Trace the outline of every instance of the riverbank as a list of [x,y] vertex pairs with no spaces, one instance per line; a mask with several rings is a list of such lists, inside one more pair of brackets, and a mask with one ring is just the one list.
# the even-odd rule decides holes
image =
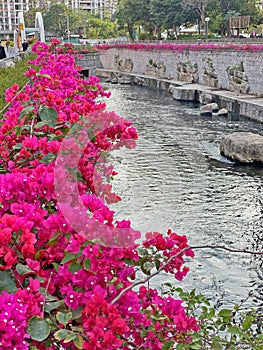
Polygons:
[[161,90],[165,90],[171,93],[174,99],[184,101],[189,101],[202,103],[207,100],[210,102],[216,102],[220,108],[225,108],[230,112],[235,113],[255,121],[263,123],[263,96],[259,95],[243,94],[239,94],[227,90],[215,88],[196,83],[189,83],[167,78],[161,78],[139,74],[125,72],[121,72],[114,70],[104,69],[96,69],[95,74],[103,80],[111,81],[112,83],[129,84],[135,84]]

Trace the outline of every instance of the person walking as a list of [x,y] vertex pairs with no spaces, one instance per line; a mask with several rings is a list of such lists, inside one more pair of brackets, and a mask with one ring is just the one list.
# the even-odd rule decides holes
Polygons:
[[5,49],[2,45],[0,40],[0,59],[2,59],[6,58],[6,54]]

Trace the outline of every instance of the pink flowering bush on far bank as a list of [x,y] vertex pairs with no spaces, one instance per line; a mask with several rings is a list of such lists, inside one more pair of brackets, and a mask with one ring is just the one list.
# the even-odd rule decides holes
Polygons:
[[105,104],[97,102],[98,98],[108,96],[95,76],[83,81],[72,55],[58,48],[59,41],[53,40],[50,46],[37,42],[33,47],[36,57],[26,75],[30,81],[25,90],[20,93],[17,84],[6,90],[6,101],[11,103],[1,122],[0,133],[1,146],[0,177],[0,350],[50,349],[154,349],[170,348],[175,344],[182,344],[191,341],[190,334],[199,330],[199,325],[195,318],[188,315],[181,300],[161,295],[147,284],[133,289],[133,283],[138,280],[138,273],[150,276],[152,271],[161,270],[181,281],[189,269],[184,266],[184,256],[194,257],[193,251],[189,247],[186,237],[178,235],[170,230],[164,235],[157,232],[147,233],[145,241],[140,245],[135,243],[141,234],[133,229],[128,220],[116,221],[109,204],[119,201],[120,197],[113,192],[110,180],[117,174],[107,160],[111,151],[120,147],[135,147],[137,135],[132,123],[111,112],[106,111]]
[[110,45],[106,44],[102,45],[98,45],[95,47],[99,50],[105,50],[113,48],[120,48],[139,51],[141,50],[145,51],[170,51],[177,52],[188,51],[211,50],[226,50],[249,51],[263,51],[263,44],[253,44],[248,43],[242,44],[237,44],[232,42],[214,43],[206,43],[200,42],[197,44],[178,44],[168,43],[162,42],[164,43],[152,43],[154,44],[140,43],[118,44]]

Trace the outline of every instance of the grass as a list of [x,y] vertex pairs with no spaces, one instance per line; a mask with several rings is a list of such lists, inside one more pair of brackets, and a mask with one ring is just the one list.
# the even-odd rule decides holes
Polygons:
[[15,67],[4,68],[0,68],[0,111],[5,107],[6,103],[4,96],[6,90],[10,87],[15,84],[18,84],[21,88],[28,82],[28,78],[24,75],[25,73],[28,69],[28,64],[27,62],[35,57],[35,54],[30,54],[20,61],[16,62]]

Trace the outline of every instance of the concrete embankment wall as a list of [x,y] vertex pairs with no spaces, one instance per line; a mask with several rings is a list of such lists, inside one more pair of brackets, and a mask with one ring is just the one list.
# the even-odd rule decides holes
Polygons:
[[195,51],[185,50],[181,52],[176,51],[152,50],[142,50],[138,51],[122,48],[113,48],[100,51],[100,60],[102,68],[106,69],[150,75],[156,76],[160,78],[168,77],[175,80],[191,83],[197,83],[217,88],[222,89],[255,95],[259,95],[263,94],[263,51],[256,51],[252,52],[244,50],[235,50],[225,49],[207,50],[209,49]]
[[263,51],[254,52],[227,50],[219,50],[185,51],[181,52],[159,51],[136,51],[125,49],[120,49],[112,48],[100,52],[100,68],[96,70],[96,75],[109,81],[123,83],[132,83],[153,88],[162,89],[171,92],[176,100],[193,101],[202,103],[217,102],[220,108],[226,108],[231,112],[241,115],[259,122],[263,122],[263,86],[262,82],[263,74]]

